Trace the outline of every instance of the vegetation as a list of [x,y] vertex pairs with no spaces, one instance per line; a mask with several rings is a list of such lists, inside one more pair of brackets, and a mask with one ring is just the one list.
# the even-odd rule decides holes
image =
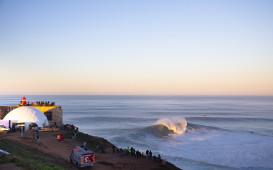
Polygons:
[[10,163],[14,163],[18,166],[27,169],[37,169],[52,170],[67,169],[68,167],[66,161],[60,158],[55,158],[50,155],[45,153],[42,151],[37,149],[21,143],[17,141],[2,139],[0,142],[1,149],[2,149],[12,154],[8,155],[4,154],[0,154],[0,164]]

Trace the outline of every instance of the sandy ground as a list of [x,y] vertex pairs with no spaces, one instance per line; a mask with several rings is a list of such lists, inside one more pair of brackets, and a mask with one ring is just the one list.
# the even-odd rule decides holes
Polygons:
[[[161,169],[160,167],[161,163],[153,162],[152,160],[144,158],[137,158],[129,156],[121,156],[116,153],[112,153],[112,148],[106,148],[106,154],[100,153],[95,152],[96,156],[96,161],[95,166],[90,169],[97,170],[110,170],[114,169],[129,170],[140,170],[157,169]],[[69,156],[73,147],[81,145],[75,140],[69,139],[65,139],[63,143],[57,142],[56,138],[57,132],[41,132],[39,133],[41,145],[39,145],[30,140],[24,140],[19,138],[20,133],[11,133],[7,134],[4,138],[14,140],[20,141],[20,142],[31,146],[39,149],[45,152],[58,158],[62,158],[66,160],[68,164],[70,164],[71,169],[77,169],[77,167],[69,163]],[[98,163],[103,162],[113,163],[114,166],[106,165]],[[34,134],[26,132],[24,136],[32,137]]]

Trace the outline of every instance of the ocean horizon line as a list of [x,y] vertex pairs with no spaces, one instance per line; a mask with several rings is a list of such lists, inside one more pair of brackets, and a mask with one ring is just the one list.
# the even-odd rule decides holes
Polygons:
[[227,95],[226,94],[220,95],[222,94],[217,95],[213,95],[205,94],[207,95],[199,94],[190,95],[176,94],[178,95],[172,94],[0,94],[0,96],[141,96],[145,97],[145,96],[149,97],[149,96],[153,97],[154,96],[171,97],[171,96],[178,97],[273,97],[273,95],[233,95],[235,94]]

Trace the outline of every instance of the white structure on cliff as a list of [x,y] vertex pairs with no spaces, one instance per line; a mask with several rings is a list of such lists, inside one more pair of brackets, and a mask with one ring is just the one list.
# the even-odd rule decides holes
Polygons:
[[20,107],[16,109],[13,110],[6,115],[3,120],[9,120],[13,123],[24,123],[25,125],[25,130],[28,130],[30,124],[33,123],[37,124],[39,128],[40,127],[43,127],[48,126],[48,120],[46,116],[39,110],[35,108],[31,107],[29,107],[23,106],[25,107]]

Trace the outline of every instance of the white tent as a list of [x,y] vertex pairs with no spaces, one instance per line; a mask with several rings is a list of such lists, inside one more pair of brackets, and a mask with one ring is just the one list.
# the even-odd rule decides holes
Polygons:
[[26,107],[20,107],[16,109],[13,110],[6,115],[3,120],[11,120],[11,122],[24,122],[25,124],[25,129],[26,131],[29,127],[29,124],[34,123],[35,123],[40,127],[48,126],[48,121],[45,115],[39,110],[35,108],[31,107]]

